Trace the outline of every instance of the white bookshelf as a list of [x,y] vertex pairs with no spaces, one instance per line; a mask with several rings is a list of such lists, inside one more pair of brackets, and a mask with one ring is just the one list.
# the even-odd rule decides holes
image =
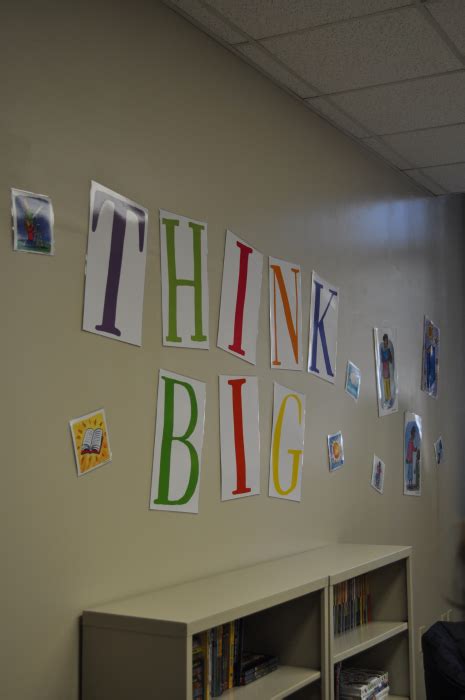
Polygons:
[[[353,558],[349,567],[347,561],[342,561],[331,570],[329,577],[329,649],[330,699],[334,700],[334,665],[342,661],[343,665],[387,670],[389,674],[389,683],[392,694],[388,695],[391,700],[415,700],[414,656],[411,587],[411,547],[375,547],[371,552],[360,545],[348,545],[346,556]],[[335,635],[333,631],[333,614],[334,586],[361,575],[367,576],[372,603],[372,617],[370,622],[361,625],[344,633]]]
[[[195,634],[239,618],[244,618],[244,649],[277,655],[279,663],[277,670],[244,687],[233,688],[223,693],[224,700],[279,700],[286,697],[327,700],[334,696],[333,675],[336,661],[363,654],[411,634],[406,615],[400,615],[403,603],[395,600],[406,596],[400,583],[402,562],[409,561],[410,549],[403,547],[360,545],[326,545],[309,551],[189,582],[89,609],[83,612],[82,700],[153,700],[156,696],[167,700],[192,700],[192,638]],[[332,588],[336,581],[388,567],[386,583],[392,612],[384,619],[377,614],[372,624],[335,639],[332,633]],[[403,696],[405,683],[413,689],[410,665],[399,686],[392,687],[395,700],[415,699],[411,689]],[[379,583],[374,573],[373,587]]]

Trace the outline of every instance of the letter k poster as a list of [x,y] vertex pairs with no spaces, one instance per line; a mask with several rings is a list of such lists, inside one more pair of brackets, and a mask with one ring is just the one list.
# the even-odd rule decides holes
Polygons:
[[150,504],[150,509],[198,513],[200,472],[201,468],[201,457],[204,433],[206,388],[205,383],[160,369],[158,392],[156,426]]
[[273,425],[270,463],[269,496],[279,498],[297,501],[301,501],[301,486],[304,446],[306,396],[278,384],[274,383]]
[[336,373],[337,338],[339,294],[339,288],[327,282],[321,278],[313,270],[312,277],[312,285],[310,317],[308,372],[329,382],[335,383]]

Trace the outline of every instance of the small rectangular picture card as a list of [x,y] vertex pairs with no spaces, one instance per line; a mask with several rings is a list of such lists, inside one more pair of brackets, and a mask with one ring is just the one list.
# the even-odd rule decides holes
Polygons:
[[439,356],[440,344],[440,329],[426,315],[424,318],[423,341],[422,364],[422,378],[421,389],[433,398],[437,398],[438,392]]
[[54,235],[53,231],[54,221],[54,214],[51,200],[48,196],[12,188],[11,197],[13,236],[14,251],[18,251],[49,255],[54,255]]
[[371,485],[378,493],[383,494],[384,488],[385,464],[380,458],[375,455],[374,454],[372,472]]
[[420,416],[410,412],[405,412],[404,419],[404,495],[413,496],[421,496],[421,485],[422,481],[421,474],[422,446],[422,420]]
[[434,442],[434,446],[436,463],[438,466],[443,462],[444,458],[444,448],[443,441],[442,437],[440,437]]
[[111,461],[112,457],[110,447],[108,431],[104,409],[100,409],[96,411],[70,421],[70,426],[78,476],[85,474]]
[[330,471],[336,470],[343,466],[344,462],[344,458],[343,439],[341,431],[334,434],[328,435],[327,442],[328,446],[329,466]]
[[356,401],[358,400],[360,392],[361,374],[360,369],[356,365],[349,361],[347,363],[346,375],[345,388],[346,393],[348,394]]

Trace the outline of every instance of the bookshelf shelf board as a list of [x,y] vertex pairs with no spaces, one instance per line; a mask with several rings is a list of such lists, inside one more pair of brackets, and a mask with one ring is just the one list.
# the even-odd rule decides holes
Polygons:
[[321,677],[320,671],[311,669],[289,666],[280,666],[277,670],[246,686],[236,687],[224,692],[222,696],[222,700],[280,700],[287,697],[292,693],[314,682],[318,681]]
[[381,622],[377,621],[365,624],[334,638],[334,651],[333,658],[335,664],[363,651],[403,632],[409,628],[407,622]]
[[388,699],[389,700],[408,700],[410,699],[406,696],[401,696],[389,694]]

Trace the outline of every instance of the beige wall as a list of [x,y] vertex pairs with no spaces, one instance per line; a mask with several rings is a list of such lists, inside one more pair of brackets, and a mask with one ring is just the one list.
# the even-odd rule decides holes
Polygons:
[[[416,625],[429,625],[448,606],[443,596],[454,592],[456,530],[462,490],[463,374],[462,198],[432,200],[165,7],[153,2],[44,2],[10,3],[1,16],[0,211],[2,226],[0,265],[3,307],[2,436],[2,544],[0,696],[13,700],[76,700],[78,695],[78,616],[86,606],[337,540],[414,545]],[[210,327],[214,346],[226,226],[268,254],[302,263],[305,335],[308,331],[310,277],[312,268],[341,288],[336,387],[308,375],[270,370],[266,287],[263,283],[257,370],[260,381],[263,496],[220,503],[217,375],[251,372],[251,367],[213,346],[209,352],[162,348],[158,224],[158,207],[209,222]],[[85,255],[91,178],[149,207],[149,235],[142,349],[81,331]],[[157,372],[160,366],[207,382],[207,410],[199,516],[148,511],[154,431]],[[306,450],[301,504],[266,497],[273,379],[307,394]],[[56,256],[48,258],[11,252],[8,188],[13,186],[51,195],[56,212]],[[77,480],[67,421],[103,405],[108,413],[113,463]],[[372,327],[387,322],[398,327],[400,412],[379,420],[376,409]],[[413,410],[424,417],[424,489],[421,499],[402,496],[402,411]],[[441,396],[436,402],[419,391],[422,318],[426,311],[442,328]],[[325,436],[339,428],[344,432],[347,464],[339,473],[328,473]],[[342,389],[347,358],[361,366],[362,397],[356,406]],[[368,485],[374,450],[387,464],[385,497],[378,496]],[[441,433],[446,441],[446,463],[438,470],[434,467],[432,443]]]

